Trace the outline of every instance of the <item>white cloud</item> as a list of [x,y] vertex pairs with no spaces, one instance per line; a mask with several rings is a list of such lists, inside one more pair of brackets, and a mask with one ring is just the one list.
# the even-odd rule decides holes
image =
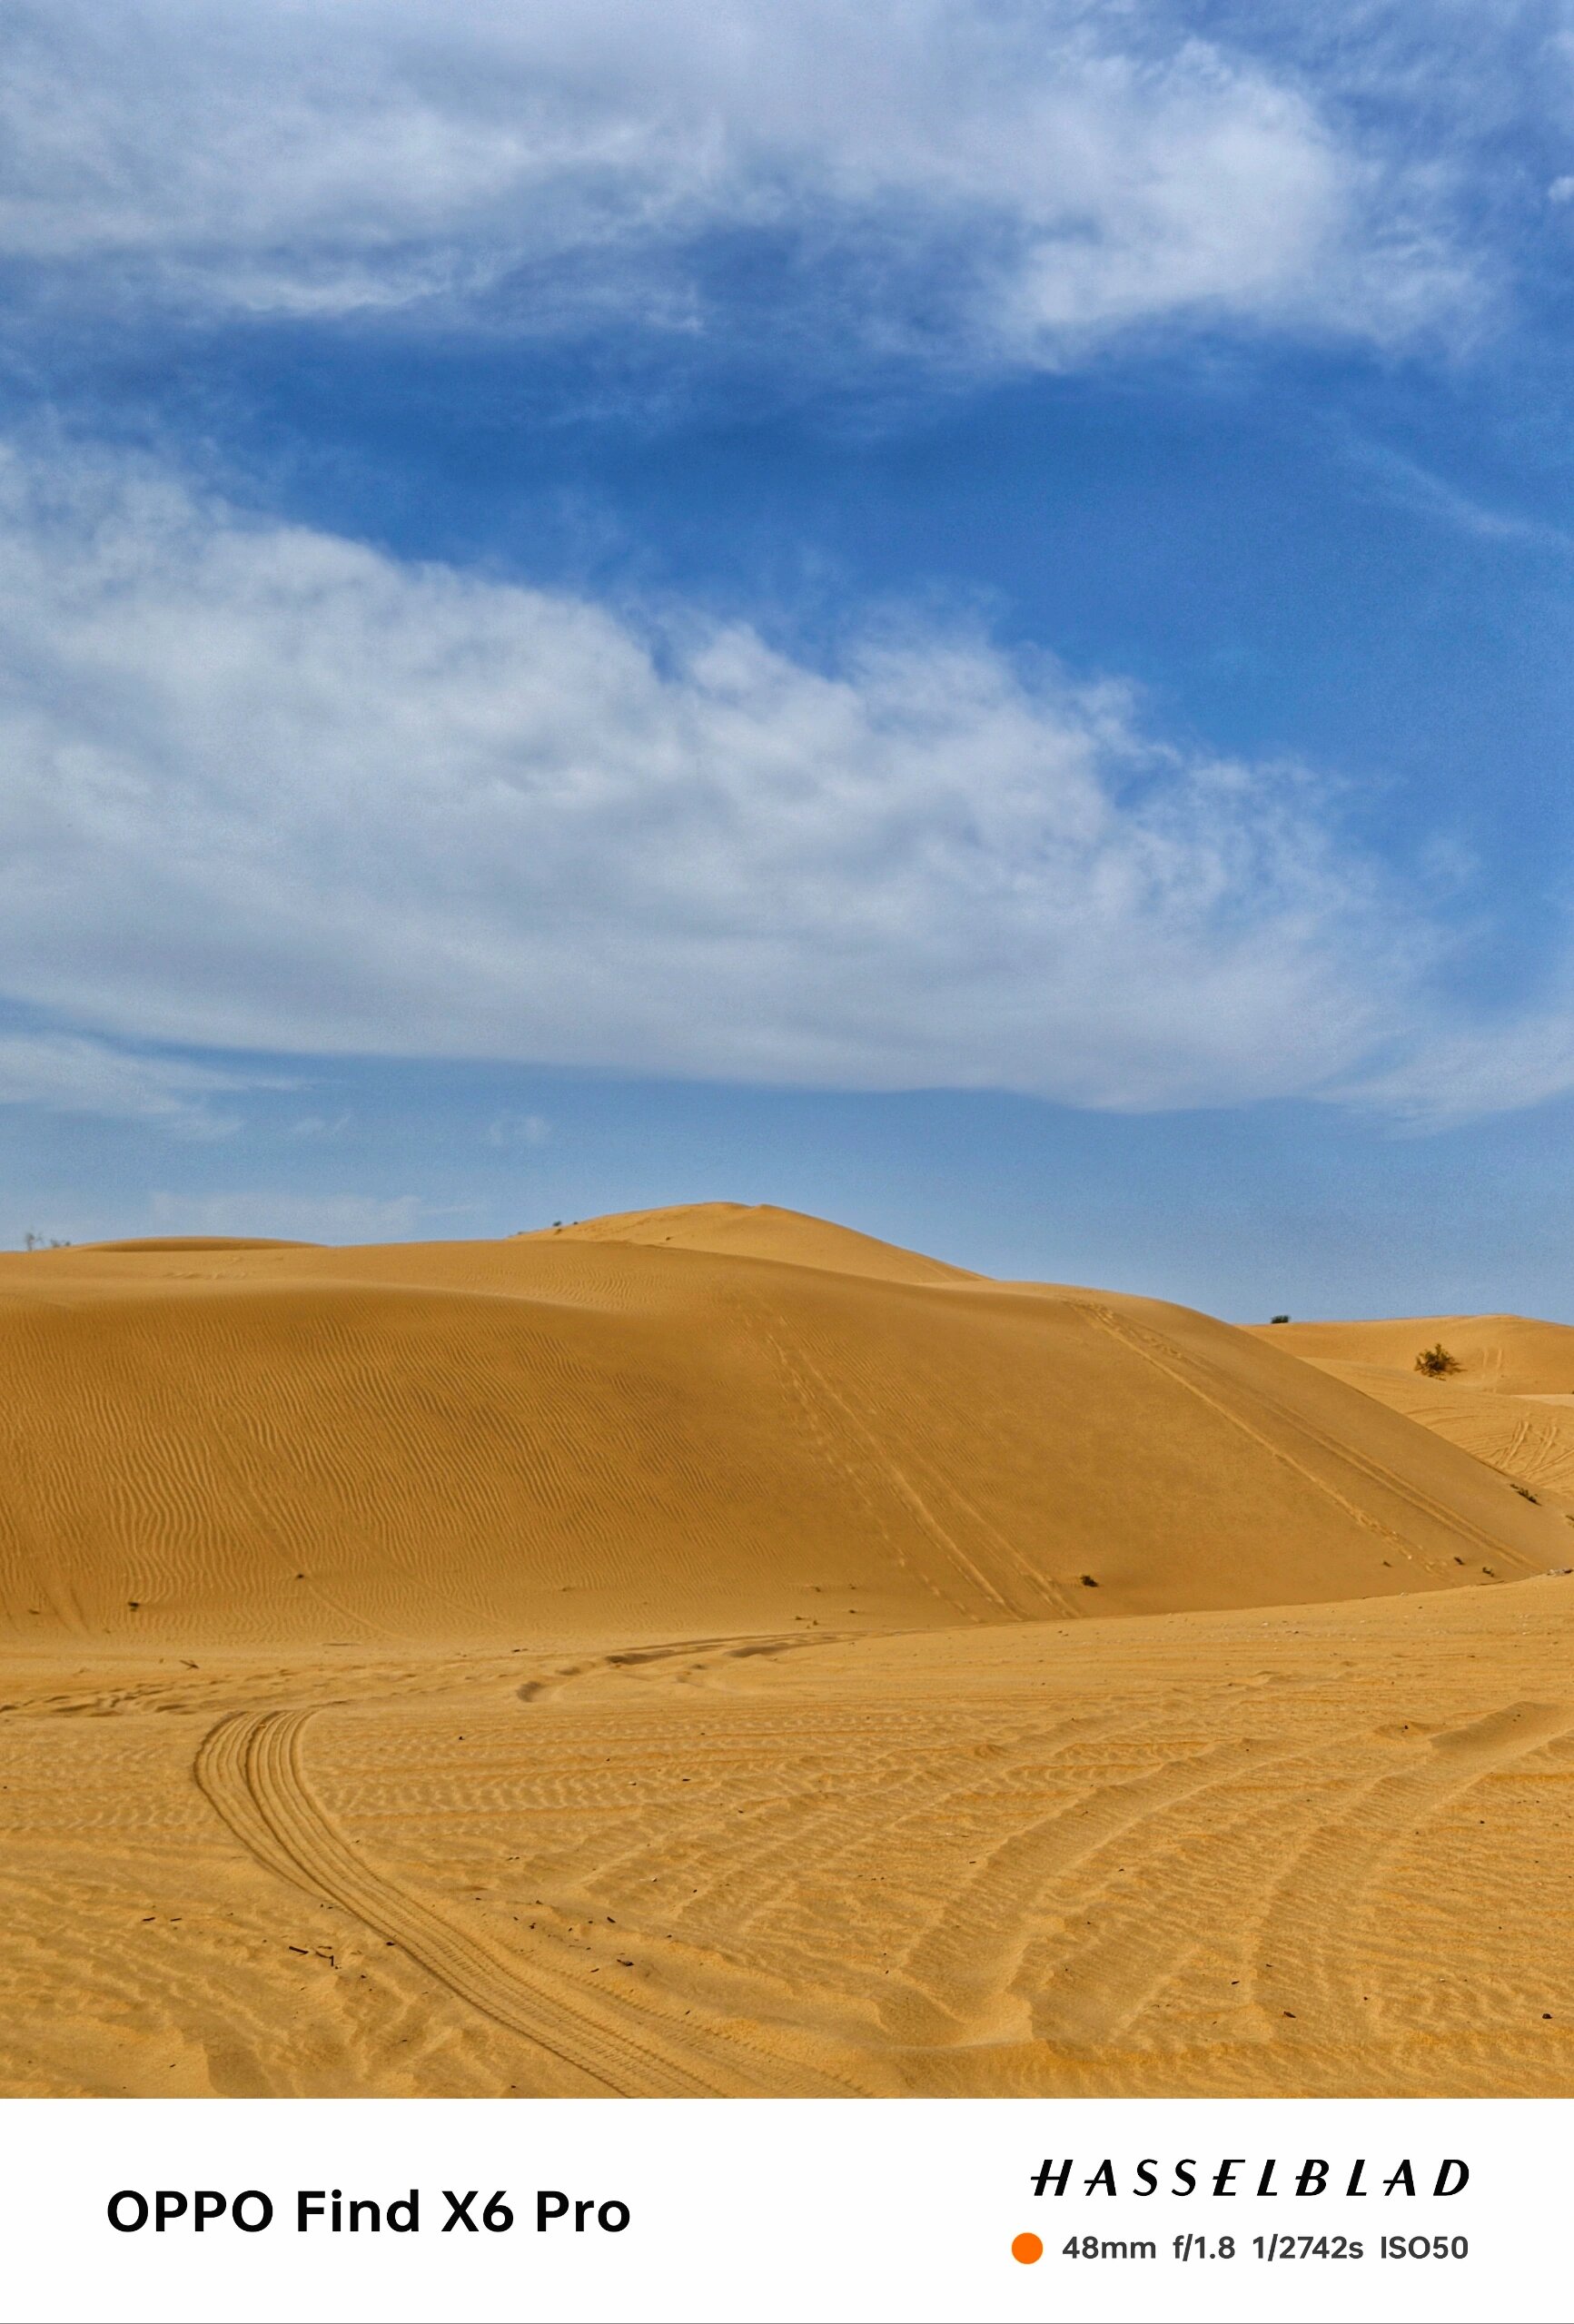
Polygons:
[[1304,776],[1189,757],[1145,740],[1120,688],[1080,686],[964,633],[866,638],[827,671],[774,649],[746,627],[640,623],[576,598],[397,561],[322,532],[243,520],[164,480],[92,466],[36,475],[16,458],[0,470],[0,991],[116,1037],[252,1051],[455,1055],[827,1086],[1001,1086],[1107,1108],[1185,1105],[1318,1089],[1405,1026],[1428,935],[1326,829],[1326,806]]
[[607,308],[692,331],[713,321],[689,255],[717,236],[780,236],[799,256],[796,276],[842,282],[836,331],[909,345],[916,333],[953,356],[1051,361],[1131,324],[1184,315],[1393,338],[1466,296],[1464,275],[1438,223],[1438,171],[1393,163],[1329,124],[1304,82],[1184,31],[1166,11],[1074,0],[345,0],[313,8],[277,0],[146,0],[134,11],[82,0],[7,10],[0,95],[0,252],[49,264],[58,294],[73,267],[98,298],[171,298],[254,314],[326,316],[412,309],[530,329]]
[[0,1035],[0,1104],[27,1106],[47,1112],[82,1113],[141,1122],[182,1136],[203,1139],[227,1136],[240,1125],[233,1114],[214,1110],[213,1098],[252,1087],[280,1085],[177,1060],[138,1054],[97,1040],[67,1034],[16,1033]]
[[[1390,1066],[1354,1076],[1349,1088],[1331,1093],[1425,1132],[1482,1116],[1528,1108],[1574,1091],[1574,988],[1561,999],[1515,1013],[1501,1011],[1460,1023],[1418,1025],[1405,1053]],[[1568,944],[1561,946],[1563,970],[1569,968]]]

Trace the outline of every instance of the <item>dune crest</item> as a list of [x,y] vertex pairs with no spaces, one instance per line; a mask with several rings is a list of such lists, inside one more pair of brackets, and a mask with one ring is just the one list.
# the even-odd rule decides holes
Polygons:
[[928,1284],[969,1282],[984,1280],[964,1270],[817,1218],[772,1205],[713,1202],[613,1214],[536,1231],[535,1237],[655,1245],[774,1261],[886,1281]]

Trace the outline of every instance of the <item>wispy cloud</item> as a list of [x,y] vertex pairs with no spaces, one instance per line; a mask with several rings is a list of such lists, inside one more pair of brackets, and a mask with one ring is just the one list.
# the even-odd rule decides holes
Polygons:
[[1349,455],[1356,468],[1364,472],[1374,490],[1391,504],[1456,532],[1479,540],[1554,549],[1565,553],[1574,549],[1574,537],[1566,529],[1516,510],[1500,508],[1465,492],[1410,457],[1389,447],[1365,442],[1351,445]]
[[1384,1067],[1354,1076],[1349,1088],[1332,1093],[1401,1125],[1427,1132],[1490,1114],[1523,1110],[1574,1090],[1574,959],[1565,939],[1553,970],[1553,982],[1563,986],[1562,995],[1514,1011],[1500,1009],[1418,1027],[1404,1053]]
[[1191,30],[1171,10],[1070,0],[576,0],[575,6],[375,0],[316,10],[228,0],[147,0],[133,12],[81,0],[8,9],[0,99],[0,256],[50,268],[54,298],[170,302],[254,316],[326,318],[401,313],[519,332],[614,315],[687,333],[726,332],[706,284],[717,242],[768,244],[792,254],[779,279],[836,295],[836,331],[954,361],[1059,362],[1128,327],[1184,317],[1391,340],[1470,300],[1469,272],[1443,223],[1437,172],[1323,110],[1314,76]]
[[843,1087],[995,1086],[1106,1107],[1176,1106],[1317,1089],[1403,1027],[1432,935],[1338,835],[1330,802],[1304,775],[1182,754],[1145,736],[1132,699],[958,630],[854,637],[834,668],[792,658],[747,628],[671,616],[645,625],[578,598],[399,561],[321,532],[243,520],[164,480],[102,465],[35,475],[14,459],[0,481],[0,985],[34,1007],[120,1037],[232,1050],[460,1055]]
[[185,1138],[206,1140],[227,1137],[240,1126],[238,1117],[215,1102],[252,1087],[282,1085],[270,1076],[250,1077],[186,1062],[146,1054],[100,1040],[59,1033],[0,1033],[0,1105],[27,1106],[47,1112],[90,1114],[142,1122]]

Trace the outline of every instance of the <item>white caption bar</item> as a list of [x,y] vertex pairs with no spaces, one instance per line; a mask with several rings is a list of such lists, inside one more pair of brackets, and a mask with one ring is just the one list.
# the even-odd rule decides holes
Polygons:
[[49,2324],[243,2324],[286,2316],[395,2324],[572,2318],[585,2324],[708,2324],[708,2319],[1384,2319],[1529,2324],[1570,2314],[1562,2153],[1572,2101],[83,2101],[1,2104],[5,2313]]

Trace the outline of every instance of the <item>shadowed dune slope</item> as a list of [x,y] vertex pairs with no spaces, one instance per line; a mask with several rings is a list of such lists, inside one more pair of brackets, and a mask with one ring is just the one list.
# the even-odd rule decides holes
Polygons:
[[[637,1221],[495,1242],[355,1249],[201,1244],[26,1254],[0,1261],[0,1617],[9,1637],[235,1644],[713,1637],[753,1630],[915,1628],[1351,1598],[1518,1577],[1564,1561],[1568,1529],[1465,1454],[1281,1349],[1187,1310],[1094,1291],[988,1284],[889,1251],[820,1222],[712,1205]],[[780,1244],[775,1258],[739,1250],[746,1231]]]

